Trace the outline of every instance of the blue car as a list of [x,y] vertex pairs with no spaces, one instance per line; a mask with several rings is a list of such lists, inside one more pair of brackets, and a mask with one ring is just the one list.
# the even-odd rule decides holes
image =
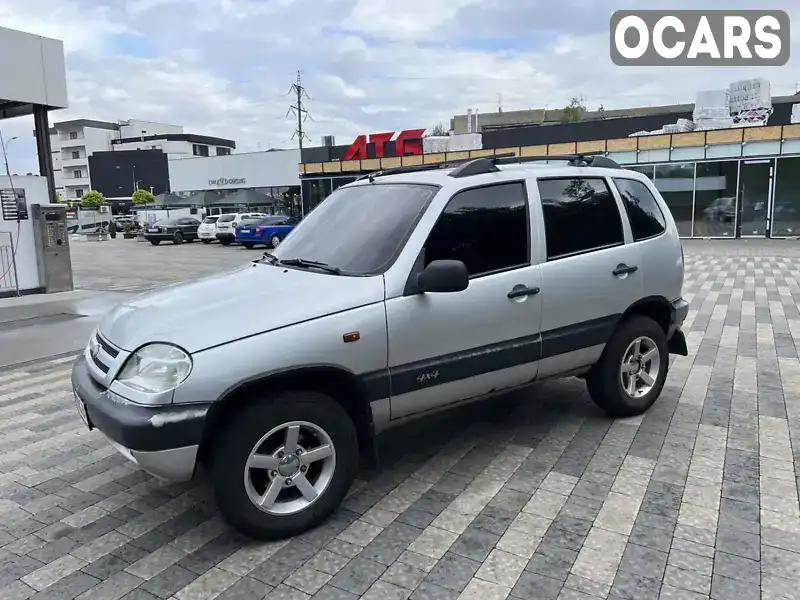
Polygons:
[[298,221],[297,219],[281,215],[273,215],[259,219],[258,221],[250,221],[240,224],[235,231],[235,241],[241,244],[246,248],[250,249],[258,245],[264,245],[276,248],[281,242],[292,230]]

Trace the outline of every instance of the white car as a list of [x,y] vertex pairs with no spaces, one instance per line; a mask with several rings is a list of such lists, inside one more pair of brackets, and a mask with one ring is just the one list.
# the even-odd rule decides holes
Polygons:
[[219,240],[222,245],[231,245],[235,240],[235,233],[236,227],[240,224],[243,219],[258,219],[267,216],[265,213],[252,212],[254,213],[240,213],[224,214],[220,215],[217,221],[215,237]]
[[215,215],[211,216],[208,216],[204,218],[201,224],[198,228],[198,237],[203,243],[208,244],[216,239],[216,223],[220,216],[221,215]]

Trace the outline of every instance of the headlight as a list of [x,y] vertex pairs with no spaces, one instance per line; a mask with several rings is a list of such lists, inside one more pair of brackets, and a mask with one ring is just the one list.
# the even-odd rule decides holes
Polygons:
[[187,378],[191,371],[192,365],[191,357],[183,350],[173,345],[154,343],[140,349],[129,357],[116,379],[128,387],[141,392],[154,394],[166,392],[177,387]]

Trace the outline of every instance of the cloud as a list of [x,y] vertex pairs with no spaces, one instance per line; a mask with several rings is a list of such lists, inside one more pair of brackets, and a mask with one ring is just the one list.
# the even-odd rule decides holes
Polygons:
[[[450,117],[474,107],[482,113],[496,110],[499,95],[505,110],[563,106],[574,96],[585,96],[590,108],[616,108],[692,101],[697,90],[723,86],[736,79],[759,76],[770,78],[774,95],[794,93],[800,61],[800,43],[796,35],[790,65],[778,68],[619,68],[610,62],[608,24],[613,10],[649,7],[643,0],[600,2],[589,0],[293,0],[206,0],[190,3],[174,0],[0,0],[0,24],[64,40],[68,73],[69,109],[52,113],[50,119],[87,118],[110,120],[140,118],[183,125],[186,131],[235,139],[241,152],[270,147],[294,147],[295,118],[286,111],[294,99],[288,92],[299,68],[309,97],[303,101],[310,115],[304,126],[314,144],[324,135],[334,134],[340,144],[350,142],[357,134],[447,124]],[[4,136],[20,136],[8,147],[12,170],[23,172],[36,170],[31,118],[0,122]],[[769,8],[782,8],[800,23],[800,4],[793,0],[775,0]],[[695,0],[673,0],[670,8],[694,8]],[[730,0],[727,8],[751,8],[747,0]]]

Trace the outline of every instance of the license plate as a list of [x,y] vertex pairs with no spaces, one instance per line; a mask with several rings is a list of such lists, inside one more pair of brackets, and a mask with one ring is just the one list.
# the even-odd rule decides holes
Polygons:
[[156,228],[150,228],[149,230],[148,228],[148,232],[153,233],[157,233],[160,231]]
[[81,400],[77,393],[73,392],[75,401],[79,416],[86,426],[91,429],[85,403]]
[[240,230],[240,233],[245,234],[249,234],[250,232],[250,230],[248,229],[244,229]]

